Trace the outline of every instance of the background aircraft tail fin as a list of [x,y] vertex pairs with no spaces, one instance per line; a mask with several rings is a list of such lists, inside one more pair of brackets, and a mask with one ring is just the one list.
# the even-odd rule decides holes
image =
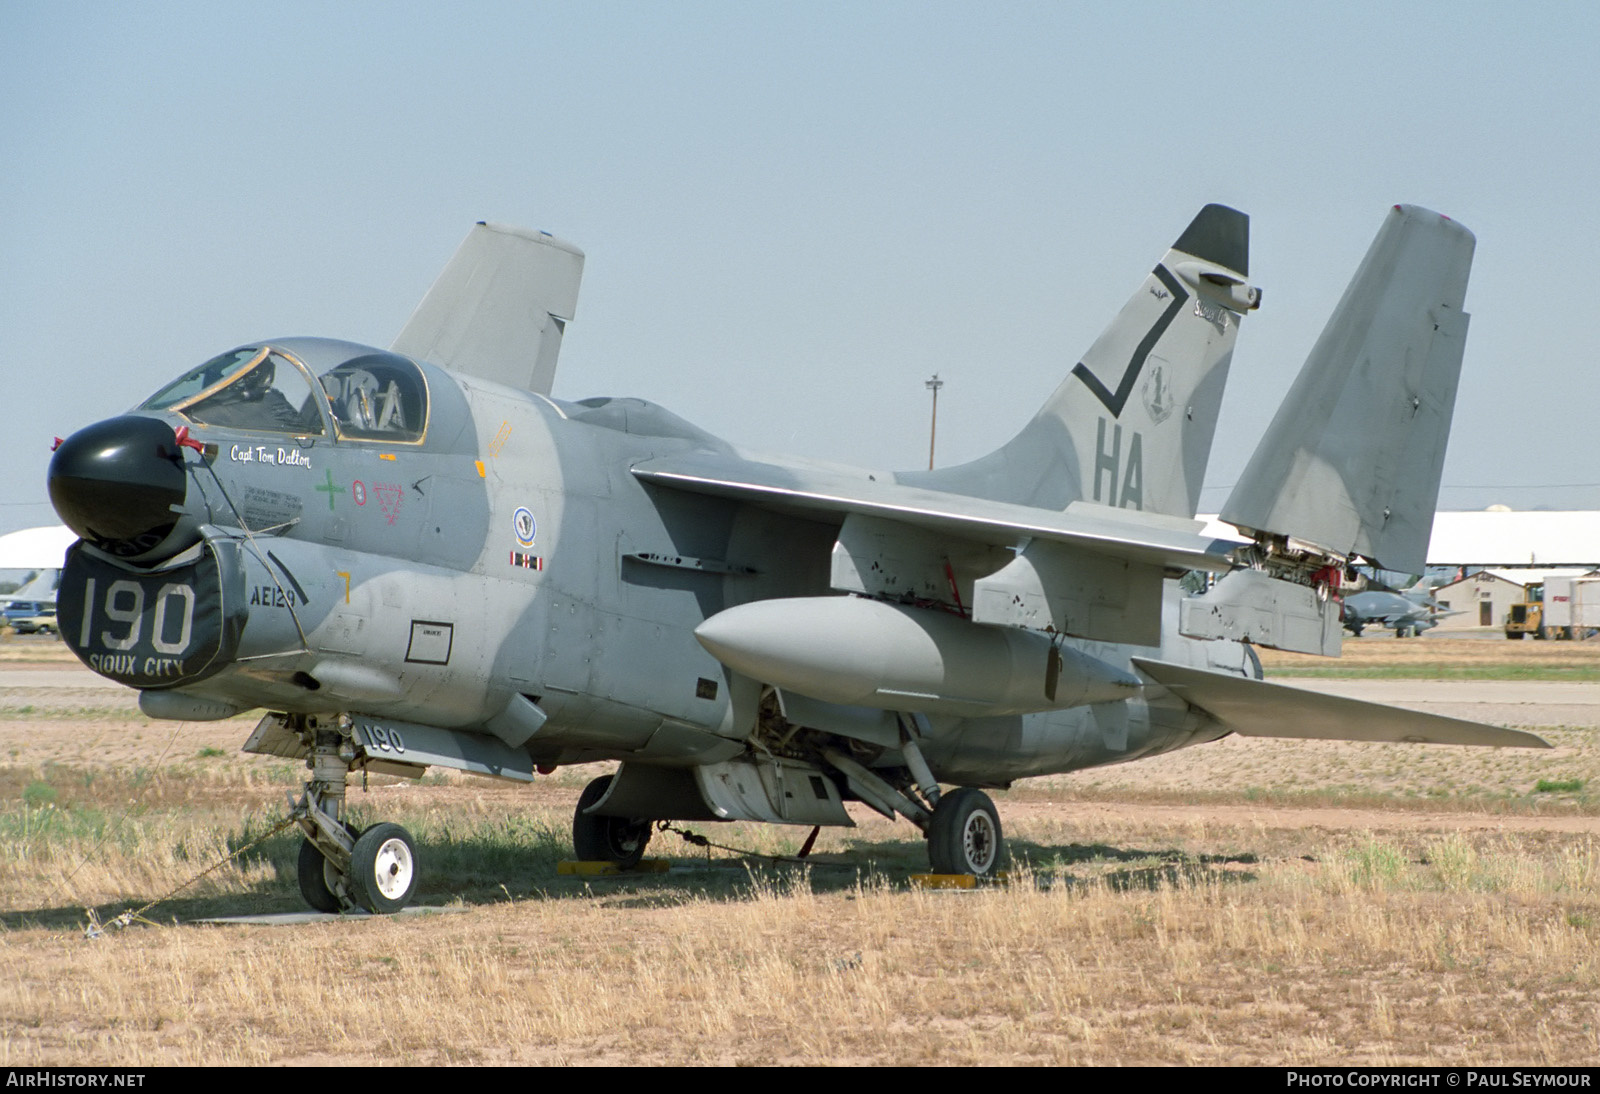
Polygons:
[[1472,233],[1445,216],[1414,206],[1394,206],[1221,512],[1221,519],[1251,532],[1288,536],[1346,556],[1360,555],[1393,570],[1417,574],[1424,569],[1469,319],[1462,309],[1475,243]]
[[582,251],[546,233],[480,222],[462,243],[393,343],[394,350],[468,375],[545,395],[550,394],[565,326],[575,312],[584,259]]
[[1241,315],[1259,305],[1260,291],[1248,285],[1248,216],[1215,203],[1202,209],[1028,425],[1005,446],[971,463],[937,471],[901,474],[897,479],[905,484],[1057,510],[1079,500],[1188,518],[1194,515]]

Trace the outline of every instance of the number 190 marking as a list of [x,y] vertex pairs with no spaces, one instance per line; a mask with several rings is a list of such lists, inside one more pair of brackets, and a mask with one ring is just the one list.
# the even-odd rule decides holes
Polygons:
[[[192,586],[182,583],[167,583],[156,593],[151,628],[151,643],[157,652],[169,655],[182,655],[191,643],[196,596]],[[103,613],[111,622],[125,624],[126,632],[118,637],[110,628],[100,631],[100,642],[107,650],[128,651],[138,643],[143,632],[145,597],[143,586],[135,580],[121,579],[112,583],[106,591]],[[79,647],[89,647],[95,614],[96,578],[87,578],[85,586],[85,609],[79,635]],[[175,596],[182,604],[177,636],[171,642],[167,638],[171,602]]]
[[399,730],[376,725],[366,725],[365,729],[369,748],[376,748],[382,751],[393,751],[397,753],[405,753],[405,743]]

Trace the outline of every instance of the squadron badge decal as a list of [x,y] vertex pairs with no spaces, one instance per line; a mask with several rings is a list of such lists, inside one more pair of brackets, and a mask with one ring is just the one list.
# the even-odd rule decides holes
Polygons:
[[515,512],[513,518],[513,531],[518,544],[523,547],[533,547],[535,540],[536,526],[532,511],[526,507],[519,507]]

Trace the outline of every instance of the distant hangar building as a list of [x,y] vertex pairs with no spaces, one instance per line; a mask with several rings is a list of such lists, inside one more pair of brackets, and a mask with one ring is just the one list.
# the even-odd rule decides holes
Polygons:
[[1436,626],[1439,632],[1502,629],[1511,605],[1529,600],[1529,586],[1540,585],[1551,576],[1578,576],[1600,568],[1600,511],[1516,511],[1497,508],[1491,510],[1439,512],[1436,516],[1427,556],[1430,573],[1453,572],[1457,579],[1436,587],[1433,596],[1444,608]]
[[[1459,570],[1462,576],[1480,569],[1575,569],[1585,572],[1600,566],[1600,511],[1518,511],[1495,507],[1479,511],[1441,511],[1436,514],[1426,558],[1430,571]],[[1210,513],[1196,517],[1205,522],[1204,535],[1239,540],[1239,531]]]
[[1461,579],[1435,588],[1432,595],[1441,607],[1436,626],[1440,632],[1487,629],[1502,629],[1512,605],[1528,601],[1528,585],[1542,582],[1553,573],[1575,576],[1583,571],[1574,569],[1548,570],[1521,570],[1485,569],[1476,571]]
[[1469,572],[1474,569],[1555,568],[1592,569],[1600,565],[1600,511],[1518,511],[1496,508],[1483,511],[1442,511],[1436,514],[1427,555],[1429,567],[1463,567]]

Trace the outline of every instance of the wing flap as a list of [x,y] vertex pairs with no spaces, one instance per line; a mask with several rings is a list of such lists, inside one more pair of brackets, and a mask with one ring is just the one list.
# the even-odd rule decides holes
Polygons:
[[1288,686],[1140,658],[1131,659],[1136,669],[1192,706],[1204,711],[1241,736],[1311,739],[1449,744],[1498,747],[1551,748],[1544,740],[1530,733],[1348,698],[1326,695]]
[[1323,599],[1313,587],[1274,578],[1262,571],[1245,569],[1224,576],[1214,587],[1200,596],[1185,597],[1180,604],[1179,632],[1191,638],[1241,640],[1268,647],[1332,657],[1339,656],[1341,645],[1341,625],[1337,599]]

